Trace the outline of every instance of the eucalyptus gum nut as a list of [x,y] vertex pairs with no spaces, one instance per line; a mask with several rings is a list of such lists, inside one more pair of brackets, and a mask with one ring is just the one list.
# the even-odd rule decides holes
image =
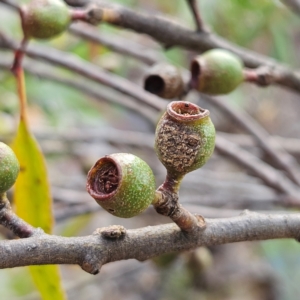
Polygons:
[[221,94],[226,94],[232,92],[244,79],[243,68],[243,64],[239,57],[225,50],[221,49],[214,49],[204,53],[200,56],[198,56],[192,61],[191,66],[191,86],[201,92],[214,95]]
[[26,38],[47,39],[54,37],[64,32],[69,25],[71,21],[71,12],[67,6],[63,1],[59,0],[32,0],[28,5],[22,8],[22,25],[24,34]]
[[209,116],[209,111],[189,102],[183,101],[174,101],[168,105],[167,110],[161,118],[156,128],[155,141],[155,150],[158,157],[167,170],[169,175],[179,178],[190,172],[203,166],[211,156],[213,152],[215,144],[215,128]]
[[165,99],[179,98],[183,94],[184,90],[184,84],[182,76],[180,70],[176,67],[172,65],[164,63],[158,63],[149,69],[146,76],[144,80],[144,89],[149,92],[157,95]]
[[7,191],[15,182],[17,178],[19,171],[20,168],[18,160],[17,160],[16,156],[10,147],[5,144],[1,142],[0,143],[0,194],[1,194]]
[[100,206],[110,213],[118,217],[129,218],[137,215],[142,212],[151,204],[155,197],[155,179],[152,171],[146,162],[134,155],[125,153],[116,153],[100,158],[91,169],[88,174],[87,181],[87,190]]

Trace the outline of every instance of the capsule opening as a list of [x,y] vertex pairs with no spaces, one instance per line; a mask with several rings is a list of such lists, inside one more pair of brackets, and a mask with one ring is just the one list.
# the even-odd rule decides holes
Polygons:
[[151,75],[147,77],[145,81],[144,88],[147,91],[153,94],[154,94],[158,95],[162,93],[165,87],[165,83],[163,79],[160,76],[156,75]]
[[201,68],[200,64],[197,60],[193,60],[191,64],[191,80],[190,84],[192,88],[197,88],[199,79],[201,72]]
[[116,165],[112,162],[110,161],[105,163],[99,168],[99,169],[96,174],[94,180],[94,184],[93,186],[96,193],[105,195],[113,192],[117,189],[119,182],[118,170]]
[[169,116],[179,121],[187,122],[192,121],[198,120],[206,117],[209,116],[209,111],[200,107],[197,105],[190,102],[184,101],[173,101],[168,105],[167,110]]
[[179,102],[174,102],[172,106],[172,109],[178,114],[186,116],[189,115],[197,115],[202,113],[206,111],[205,110],[196,105],[193,104],[188,102],[178,101]]

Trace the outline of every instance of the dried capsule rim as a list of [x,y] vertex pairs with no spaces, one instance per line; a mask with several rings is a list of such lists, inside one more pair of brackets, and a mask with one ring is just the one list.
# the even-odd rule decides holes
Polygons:
[[191,62],[190,68],[191,72],[191,87],[193,88],[197,88],[200,75],[205,64],[205,60],[203,60],[202,56],[196,56]]
[[[122,176],[122,169],[120,165],[117,160],[112,157],[108,155],[99,159],[95,164],[90,170],[88,173],[87,179],[87,183],[86,188],[89,194],[96,200],[103,201],[111,199],[112,196],[116,194],[120,186],[120,184]],[[109,193],[104,193],[100,190],[98,181],[99,179],[100,172],[103,168],[105,166],[110,163],[113,164],[116,168],[118,172],[118,185],[116,189]]]
[[159,75],[157,75],[151,74],[145,78],[144,87],[145,90],[153,94],[159,94],[163,92],[165,88],[165,82],[163,78]]
[[158,63],[152,67],[147,73],[147,75],[144,80],[144,89],[149,92],[158,95],[163,98],[168,99],[179,97],[182,93],[184,83],[182,77],[180,70],[175,66],[165,63]]
[[167,107],[167,112],[169,116],[179,121],[185,122],[189,122],[194,121],[201,119],[210,115],[210,114],[209,110],[205,109],[202,108],[197,105],[187,101],[172,101]]

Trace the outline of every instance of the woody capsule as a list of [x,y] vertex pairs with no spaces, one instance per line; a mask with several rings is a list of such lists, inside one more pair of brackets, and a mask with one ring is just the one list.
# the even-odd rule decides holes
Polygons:
[[155,179],[151,169],[145,161],[134,155],[126,153],[114,153],[116,154],[107,155],[99,159],[91,169],[88,174],[86,187],[88,192],[96,201],[100,206],[113,215],[122,218],[130,218],[142,212],[152,203],[155,198]]
[[211,156],[213,152],[215,144],[215,129],[210,117],[209,111],[200,107],[195,104],[185,101],[174,101],[168,105],[167,110],[161,118],[156,128],[155,141],[155,150],[159,159],[166,169],[169,177],[180,181],[184,175],[203,166]]

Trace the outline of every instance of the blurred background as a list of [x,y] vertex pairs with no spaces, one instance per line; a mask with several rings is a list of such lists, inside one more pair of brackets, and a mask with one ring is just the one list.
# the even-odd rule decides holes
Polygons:
[[[56,221],[55,234],[66,236],[78,236],[91,234],[97,227],[119,224],[129,229],[171,222],[166,218],[159,215],[151,207],[141,215],[131,219],[119,219],[102,210],[85,191],[86,174],[97,159],[104,155],[117,152],[129,152],[141,157],[151,166],[157,179],[157,186],[163,182],[166,172],[156,157],[153,149],[155,124],[162,114],[114,90],[83,77],[70,70],[60,68],[48,63],[26,58],[25,65],[28,69],[26,79],[29,108],[30,126],[46,157],[54,204],[53,208]],[[249,242],[198,249],[185,253],[167,255],[141,263],[134,260],[122,261],[105,265],[98,276],[88,275],[77,266],[61,266],[64,287],[70,299],[121,299],[132,300],[149,299],[258,300],[299,300],[300,263],[299,244],[291,239],[259,242]],[[294,68],[300,68],[300,16],[277,0],[230,1],[218,0],[199,0],[198,4],[204,21],[212,31],[232,42],[271,57]],[[226,157],[214,153],[213,157],[203,168],[188,175],[183,182],[180,192],[180,202],[193,213],[200,213],[209,218],[237,216],[245,209],[265,212],[294,211],[298,208],[289,208],[278,204],[278,194],[243,167]],[[185,69],[189,68],[190,60],[196,53],[175,47],[166,50],[148,36],[102,24],[92,31],[104,39],[99,44],[82,38],[72,30],[50,41],[31,43],[50,52],[55,48],[129,80],[139,86],[143,86],[143,78],[149,67],[154,61],[166,61]],[[244,84],[227,96],[217,97],[240,112],[246,112],[292,155],[299,161],[300,155],[300,96],[293,92],[274,86],[262,88],[249,84]],[[0,49],[0,139],[7,142],[12,140],[17,129],[19,110],[14,78],[7,69],[13,58],[13,52]],[[211,111],[211,117],[220,135],[267,161],[261,150],[247,133],[230,117],[211,101],[193,92],[186,98]],[[173,21],[193,29],[194,21],[186,2],[182,0],[163,1],[153,0],[120,0],[115,2],[127,7],[152,14],[166,16]],[[27,268],[17,268],[9,270],[0,270],[0,299],[25,300],[40,299],[30,278]],[[0,2],[0,32],[20,42],[22,35],[18,15]],[[144,54],[149,60],[124,54],[124,45]],[[1,228],[2,239],[12,238],[8,232]],[[87,25],[84,30],[93,30]],[[121,48],[113,47],[117,43]]]

